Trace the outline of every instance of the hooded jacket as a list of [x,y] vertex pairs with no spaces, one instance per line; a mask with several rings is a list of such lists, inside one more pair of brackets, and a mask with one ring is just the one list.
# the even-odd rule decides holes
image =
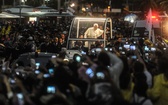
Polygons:
[[167,105],[168,103],[168,79],[167,81],[164,75],[165,74],[160,74],[154,77],[154,84],[152,88],[147,91],[147,93],[149,97],[149,99],[150,97],[152,101],[153,99],[154,105]]

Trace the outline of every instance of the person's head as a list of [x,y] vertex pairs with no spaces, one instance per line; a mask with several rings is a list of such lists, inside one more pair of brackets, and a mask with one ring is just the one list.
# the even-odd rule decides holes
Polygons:
[[108,54],[109,53],[105,51],[101,51],[98,56],[98,61],[105,66],[109,66],[110,64],[110,58]]
[[148,96],[146,94],[146,90],[147,92],[148,86],[146,81],[146,77],[144,73],[138,73],[137,75],[136,73],[135,80],[134,92],[139,96],[146,96],[144,97]]
[[127,89],[129,86],[131,78],[131,75],[128,63],[127,56],[120,56],[120,58],[122,61],[124,65],[124,67],[120,75],[119,81],[120,80],[119,84],[121,89]]
[[63,39],[65,39],[65,36],[62,32],[61,37]]
[[59,38],[59,42],[62,43],[63,43],[63,39],[61,38]]
[[53,41],[58,42],[58,37],[55,37],[55,40]]
[[83,35],[80,35],[79,38],[82,38],[80,39],[84,38]]
[[141,62],[137,61],[135,61],[133,67],[133,71],[135,74],[138,73],[142,73],[144,70],[144,66]]
[[66,52],[64,51],[60,51],[59,56],[58,57],[62,59],[64,59],[66,55]]
[[118,42],[122,42],[122,38],[120,36],[117,40]]
[[98,28],[98,24],[96,23],[93,25],[94,29],[97,29]]

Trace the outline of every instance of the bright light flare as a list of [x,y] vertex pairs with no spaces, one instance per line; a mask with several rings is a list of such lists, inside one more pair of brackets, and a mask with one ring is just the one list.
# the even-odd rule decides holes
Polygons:
[[72,7],[76,6],[75,5],[75,3],[73,3],[69,6]]

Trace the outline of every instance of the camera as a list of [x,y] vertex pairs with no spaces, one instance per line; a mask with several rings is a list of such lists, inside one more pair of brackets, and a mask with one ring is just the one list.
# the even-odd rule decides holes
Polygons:
[[56,87],[54,86],[47,86],[47,93],[52,93],[52,94],[56,93]]

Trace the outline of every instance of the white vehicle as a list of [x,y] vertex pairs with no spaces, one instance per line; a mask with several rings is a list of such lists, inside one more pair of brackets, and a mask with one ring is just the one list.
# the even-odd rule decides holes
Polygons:
[[[71,49],[76,46],[75,45],[74,42],[77,41],[86,41],[84,42],[89,44],[85,44],[84,47],[90,48],[90,43],[94,43],[94,42],[98,41],[102,42],[104,48],[108,42],[112,37],[112,22],[111,18],[104,18],[88,17],[75,17],[72,21],[72,22],[69,33],[67,45],[67,49]],[[102,30],[103,30],[103,34],[99,37],[95,38],[86,38],[84,35],[85,33],[88,28],[93,27],[93,26],[95,23],[99,25],[98,28]]]
[[[108,43],[112,37],[112,19],[110,18],[103,17],[99,18],[95,17],[74,17],[74,19],[73,19],[70,27],[69,34],[67,41],[67,45],[66,50],[67,48],[67,53],[68,53],[70,57],[72,57],[71,53],[74,54],[73,52],[77,52],[78,49],[82,47],[82,49],[84,52],[88,52],[89,51],[94,47],[98,47],[97,43],[98,44],[101,46],[98,46],[104,48]],[[96,24],[99,30],[97,30],[102,32],[100,32],[94,31],[89,33],[88,30]],[[92,35],[93,33],[96,33],[92,36],[95,36],[93,37],[86,37],[87,35],[86,34]],[[98,37],[94,37],[97,35],[99,33]]]

